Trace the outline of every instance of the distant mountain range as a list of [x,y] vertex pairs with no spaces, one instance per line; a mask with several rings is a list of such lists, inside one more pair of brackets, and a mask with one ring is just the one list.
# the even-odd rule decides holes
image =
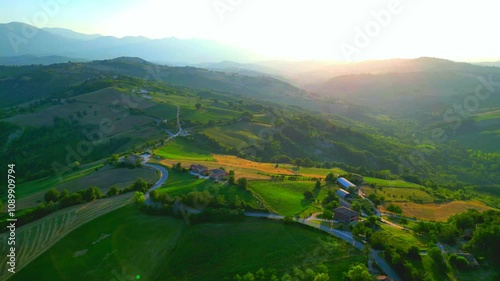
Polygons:
[[[283,97],[296,98],[303,97],[307,94],[302,90],[275,78],[264,76],[249,76],[190,67],[173,67],[153,64],[140,58],[132,57],[121,57],[109,60],[96,60],[89,62],[77,62],[54,64],[47,66],[34,65],[22,66],[0,66],[0,107],[16,105],[42,98],[46,98],[51,96],[74,92],[76,88],[81,88],[83,92],[93,90],[89,85],[107,77],[120,75],[164,82],[173,85],[187,87],[204,91],[210,90],[219,92],[230,93],[246,99],[256,98],[268,100],[275,100]],[[109,83],[105,81],[101,83]]]
[[87,59],[75,58],[68,57],[55,55],[47,56],[22,55],[20,56],[4,57],[0,57],[0,65],[4,65],[11,66],[18,65],[18,66],[35,64],[36,65],[48,65],[57,63],[76,62],[83,62],[88,61]]
[[58,28],[46,28],[40,29],[24,23],[14,22],[0,25],[0,56],[5,57],[28,55],[37,57],[54,56],[61,56],[71,58],[80,58],[90,60],[108,59],[122,56],[139,57],[152,62],[185,65],[227,60],[238,61],[248,61],[257,59],[250,51],[225,45],[214,41],[197,39],[183,40],[175,38],[151,39],[144,37],[127,37],[119,38],[110,36],[92,35],[83,34],[66,29]]

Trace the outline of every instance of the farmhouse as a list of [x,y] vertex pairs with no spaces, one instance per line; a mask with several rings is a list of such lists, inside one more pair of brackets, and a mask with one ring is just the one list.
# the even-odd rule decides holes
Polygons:
[[346,190],[350,187],[356,188],[356,185],[355,185],[346,179],[342,177],[340,177],[337,179],[337,183],[341,186],[340,187]]
[[353,210],[342,206],[343,207],[339,207],[333,210],[334,215],[334,219],[343,222],[348,223],[354,221],[358,221],[359,219],[358,213],[357,212]]
[[336,195],[342,199],[350,199],[351,197],[350,193],[342,189],[340,189],[336,191]]
[[200,164],[193,164],[191,165],[190,166],[190,170],[194,173],[201,175],[206,174],[208,170],[208,168]]
[[215,180],[220,180],[228,175],[224,170],[220,169],[212,169],[214,170],[210,170],[210,175],[209,173],[210,178],[214,179]]

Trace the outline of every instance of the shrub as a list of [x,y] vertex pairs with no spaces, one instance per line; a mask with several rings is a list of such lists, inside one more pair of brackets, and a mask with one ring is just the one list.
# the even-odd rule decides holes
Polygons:
[[400,214],[402,213],[402,209],[398,206],[393,204],[389,204],[386,209],[391,212]]
[[54,188],[53,188],[48,191],[47,192],[44,196],[45,203],[46,202],[51,202],[49,201],[56,202],[58,201],[60,197],[60,193]]

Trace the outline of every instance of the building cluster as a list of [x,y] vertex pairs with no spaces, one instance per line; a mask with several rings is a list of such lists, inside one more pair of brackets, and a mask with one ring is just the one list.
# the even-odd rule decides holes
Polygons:
[[[343,222],[348,223],[359,220],[359,216],[358,212],[346,207],[342,206],[333,210],[335,220]],[[336,191],[336,195],[343,200],[347,200],[352,199],[352,195],[347,190],[351,188],[357,191],[357,186],[352,183],[348,180],[342,177],[337,178],[337,182],[341,189]]]
[[214,180],[222,180],[229,175],[228,174],[228,173],[221,169],[213,169],[209,170],[206,166],[199,164],[192,164],[190,167],[191,173],[197,175],[207,177]]

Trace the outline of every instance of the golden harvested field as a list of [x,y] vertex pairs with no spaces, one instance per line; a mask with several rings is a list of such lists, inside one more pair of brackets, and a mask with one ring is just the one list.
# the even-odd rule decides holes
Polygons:
[[[477,200],[472,200],[470,201],[455,201],[448,203],[431,203],[421,204],[410,202],[404,202],[392,203],[399,206],[400,206],[403,211],[403,215],[407,217],[413,218],[414,217],[418,219],[440,221],[445,221],[451,216],[457,213],[465,211],[470,208],[472,208],[481,211],[492,209],[494,209]],[[387,212],[383,206],[381,208],[383,212]]]
[[343,171],[337,168],[330,169],[314,168],[302,168],[298,169],[295,166],[287,164],[281,164],[276,168],[274,163],[261,163],[248,160],[234,156],[213,154],[214,161],[190,161],[173,159],[163,160],[159,162],[168,166],[180,162],[184,167],[188,167],[192,164],[201,164],[211,169],[214,168],[224,167],[227,171],[234,170],[237,178],[240,177],[246,177],[249,179],[269,179],[270,177],[264,174],[273,174],[294,175],[299,174],[306,177],[313,177],[324,178],[329,172],[333,172],[339,174],[343,173]]

